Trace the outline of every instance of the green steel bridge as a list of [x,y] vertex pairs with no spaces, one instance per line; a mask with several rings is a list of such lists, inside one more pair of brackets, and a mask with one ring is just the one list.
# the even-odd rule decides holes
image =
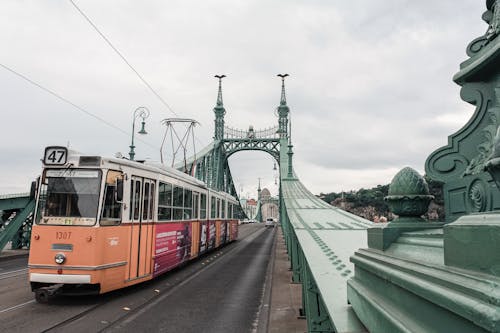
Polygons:
[[[500,67],[500,0],[488,0],[483,18],[488,24],[487,32],[467,45],[468,59],[462,63],[453,80],[462,87],[461,98],[477,107],[467,125],[449,137],[447,145],[430,154],[425,165],[427,176],[444,184],[446,222],[431,222],[422,218],[432,197],[424,178],[411,168],[404,168],[393,179],[386,199],[397,218],[389,223],[376,224],[325,203],[310,192],[301,182],[293,167],[293,149],[289,126],[289,112],[285,92],[285,75],[280,75],[282,81],[277,126],[264,130],[238,130],[226,126],[224,120],[226,111],[223,105],[221,75],[215,109],[215,140],[180,168],[211,186],[237,196],[227,159],[238,151],[255,150],[269,153],[279,165],[280,179],[279,215],[290,261],[293,282],[302,284],[302,311],[306,319],[309,332],[500,332],[500,133],[499,129],[500,115]],[[28,247],[33,204],[33,195],[24,194],[0,197],[1,222],[0,249],[10,242],[13,248]]]

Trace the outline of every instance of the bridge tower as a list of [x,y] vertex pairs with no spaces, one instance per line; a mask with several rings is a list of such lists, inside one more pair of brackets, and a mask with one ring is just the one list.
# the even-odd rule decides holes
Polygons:
[[280,104],[277,110],[278,110],[279,122],[279,127],[278,132],[279,130],[280,139],[287,139],[288,137],[288,121],[289,107],[288,107],[286,102],[285,85],[285,78],[290,75],[288,74],[278,74],[282,81],[282,86]]
[[[222,87],[222,80],[226,75],[214,75],[218,80],[218,87],[216,104],[213,110],[215,117],[213,142],[200,151],[196,157],[189,158],[185,164],[190,165],[190,173],[207,184],[211,188],[229,193],[236,197],[238,196],[229,168],[228,159],[231,155],[240,151],[250,150],[266,152],[272,156],[280,167],[280,179],[294,179],[291,160],[293,154],[292,149],[289,116],[290,110],[286,102],[285,79],[289,74],[278,74],[281,80],[281,93],[279,105],[276,110],[277,125],[262,130],[254,129],[251,124],[247,130],[236,129],[226,126],[225,119],[226,109],[223,104]],[[177,169],[182,170],[183,166],[176,165]]]
[[216,105],[213,110],[215,115],[214,126],[214,138],[211,162],[209,165],[209,175],[207,183],[209,187],[235,194],[236,194],[230,173],[228,163],[223,150],[224,131],[225,123],[224,118],[226,111],[223,104],[222,89],[222,79],[226,77],[226,75],[215,75],[219,82]]
[[215,77],[219,79],[218,94],[216,104],[214,108],[215,118],[214,123],[215,121],[214,132],[214,140],[219,140],[219,141],[223,140],[224,136],[224,118],[226,111],[223,105],[222,90],[222,79],[227,76],[223,75],[215,75]]
[[282,81],[280,103],[277,109],[278,125],[262,130],[254,130],[252,125],[246,130],[237,129],[226,126],[224,118],[226,111],[223,103],[222,88],[222,79],[226,77],[225,75],[214,75],[218,80],[218,90],[216,104],[213,109],[215,117],[214,124],[214,133],[213,142],[200,153],[196,159],[192,158],[187,162],[192,163],[195,171],[193,174],[199,179],[206,182],[210,188],[225,191],[234,195],[237,195],[229,168],[228,159],[231,155],[237,152],[247,150],[256,150],[269,153],[275,159],[278,164],[280,163],[280,154],[287,154],[287,150],[282,151],[281,147],[289,147],[289,123],[288,116],[290,111],[286,101],[285,86],[284,81],[288,74],[278,74]]

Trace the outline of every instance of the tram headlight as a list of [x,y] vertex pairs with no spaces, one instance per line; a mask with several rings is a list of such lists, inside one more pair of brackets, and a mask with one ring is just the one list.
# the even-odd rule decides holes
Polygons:
[[57,264],[63,264],[65,262],[66,258],[64,254],[63,253],[59,253],[57,254],[56,254],[54,259]]

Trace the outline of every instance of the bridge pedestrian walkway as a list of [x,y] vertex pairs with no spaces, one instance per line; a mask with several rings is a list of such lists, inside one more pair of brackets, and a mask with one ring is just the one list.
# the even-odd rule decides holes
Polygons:
[[281,228],[278,225],[274,258],[274,263],[272,273],[271,296],[268,326],[266,332],[273,333],[279,333],[283,332],[294,333],[303,333],[307,331],[307,327],[305,318],[299,316],[300,310],[302,306],[302,292],[300,284],[292,282],[292,275],[284,238]]
[[[293,281],[302,283],[303,311],[306,317],[309,332],[367,332],[347,301],[347,282],[354,274],[354,266],[348,259],[357,249],[367,247],[367,236],[366,229],[373,226],[372,222],[327,204],[309,191],[293,173],[293,177],[283,177],[281,182],[282,200],[282,224],[292,268],[292,275]],[[288,160],[284,158],[281,164],[282,168],[286,167]],[[286,175],[285,170],[281,173]]]

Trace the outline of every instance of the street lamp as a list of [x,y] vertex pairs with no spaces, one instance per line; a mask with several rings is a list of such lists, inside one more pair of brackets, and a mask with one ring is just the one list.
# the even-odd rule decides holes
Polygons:
[[135,127],[135,122],[138,117],[142,118],[142,123],[141,130],[137,133],[140,134],[147,134],[146,130],[145,129],[145,119],[149,117],[150,113],[150,111],[145,107],[141,106],[134,110],[133,117],[132,132],[132,136],[129,155],[130,160],[134,160],[135,153],[134,149],[135,149],[134,141]]

